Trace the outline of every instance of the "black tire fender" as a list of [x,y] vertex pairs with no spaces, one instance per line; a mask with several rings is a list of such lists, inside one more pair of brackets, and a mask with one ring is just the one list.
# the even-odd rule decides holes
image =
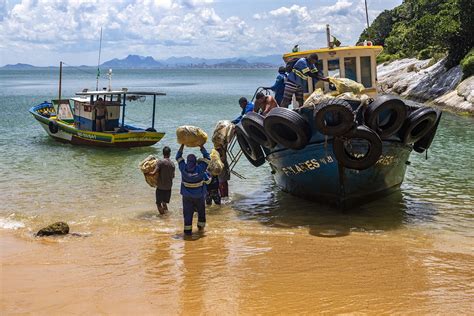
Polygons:
[[431,145],[437,130],[439,123],[441,119],[442,113],[441,111],[437,111],[437,119],[435,124],[427,134],[422,138],[419,141],[415,142],[413,148],[416,152],[421,153],[428,149]]
[[243,127],[241,123],[237,124],[235,129],[236,133],[237,140],[240,146],[243,153],[252,165],[259,167],[265,163],[265,156],[261,147],[261,146],[252,139],[250,137],[247,133]]
[[257,113],[253,112],[249,112],[243,117],[241,122],[244,129],[247,133],[250,138],[254,140],[259,144],[265,147],[269,148],[273,148],[276,144],[266,133],[264,127],[264,117]]
[[49,129],[49,130],[52,134],[56,134],[59,130],[59,127],[56,121],[49,121],[48,125]]
[[[315,125],[321,133],[330,136],[340,136],[346,133],[354,127],[354,119],[355,115],[349,103],[342,99],[329,99],[329,100],[321,102],[314,111],[314,115],[313,117]],[[328,124],[327,119],[328,114],[332,116],[333,118],[338,117],[337,123],[333,124]]]
[[308,123],[301,115],[294,111],[286,108],[279,107],[271,110],[264,119],[264,128],[267,135],[275,142],[287,148],[298,150],[303,148],[308,144],[311,137],[311,130]]
[[[376,98],[367,108],[364,113],[366,126],[367,126],[376,132],[382,139],[387,138],[395,134],[403,125],[407,115],[407,107],[403,101],[396,97],[388,95],[384,95]],[[389,112],[388,122],[382,124],[380,121],[380,114]]]
[[[369,168],[377,162],[382,153],[382,142],[379,136],[372,130],[366,126],[362,125],[358,126],[341,137],[337,137],[334,139],[333,148],[335,155],[339,163],[340,163],[345,167],[350,169],[363,170]],[[345,143],[353,141],[357,139],[362,139],[368,141],[369,145],[369,150],[363,157],[356,157],[346,150]]]
[[438,115],[436,111],[432,108],[428,107],[422,107],[417,109],[410,113],[403,126],[401,136],[402,142],[405,144],[411,144],[415,143],[420,140],[431,131],[431,129],[435,126]]

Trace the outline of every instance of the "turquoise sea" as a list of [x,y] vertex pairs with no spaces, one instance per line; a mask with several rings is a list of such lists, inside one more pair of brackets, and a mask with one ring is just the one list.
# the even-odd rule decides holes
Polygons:
[[[178,173],[174,183],[169,216],[159,216],[154,202],[154,190],[147,185],[138,167],[139,162],[151,154],[159,156],[164,145],[171,146],[173,156],[177,149],[175,130],[179,125],[197,125],[211,134],[217,121],[236,117],[240,110],[237,100],[242,96],[251,98],[256,88],[273,84],[277,71],[270,69],[228,70],[206,69],[114,70],[112,88],[164,91],[167,95],[158,98],[156,130],[167,132],[162,141],[151,147],[128,149],[103,149],[62,144],[52,140],[28,112],[30,107],[58,96],[58,69],[35,69],[31,70],[0,70],[0,232],[3,239],[1,259],[3,288],[0,302],[7,313],[140,314],[278,314],[349,313],[358,311],[371,314],[444,314],[472,312],[474,210],[474,118],[444,113],[435,140],[427,155],[412,153],[404,183],[399,191],[387,197],[353,209],[342,211],[303,200],[281,192],[275,185],[268,164],[256,169],[243,158],[235,168],[245,179],[232,178],[230,182],[231,203],[207,208],[207,236],[191,243],[181,240],[182,220]],[[63,96],[68,97],[85,88],[95,89],[95,72],[66,68],[63,74]],[[151,122],[151,99],[127,105],[127,123],[149,128]],[[68,222],[72,231],[82,236],[40,240],[32,235],[41,227],[60,220]],[[100,88],[107,86],[107,79],[101,78]],[[73,286],[63,288],[62,281]]]

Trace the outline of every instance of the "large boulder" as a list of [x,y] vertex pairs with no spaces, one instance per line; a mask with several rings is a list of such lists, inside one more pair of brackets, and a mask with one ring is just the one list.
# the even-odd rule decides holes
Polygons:
[[65,235],[69,233],[69,227],[67,223],[63,222],[56,222],[39,230],[37,234],[35,235],[40,236],[63,235]]

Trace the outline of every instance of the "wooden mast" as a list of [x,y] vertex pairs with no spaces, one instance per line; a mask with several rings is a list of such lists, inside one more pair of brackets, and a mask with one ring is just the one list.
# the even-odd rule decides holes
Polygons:
[[59,103],[61,102],[61,98],[62,82],[62,66],[63,62],[61,60],[60,64],[59,81],[59,88],[58,97]]

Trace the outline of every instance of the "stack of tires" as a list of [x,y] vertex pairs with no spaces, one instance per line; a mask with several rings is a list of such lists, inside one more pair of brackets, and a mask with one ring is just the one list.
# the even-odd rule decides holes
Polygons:
[[[236,136],[243,153],[252,164],[257,167],[265,163],[265,152],[270,152],[276,145],[293,150],[301,150],[309,144],[313,134],[318,132],[333,140],[333,150],[336,158],[341,165],[349,169],[364,170],[375,164],[382,154],[382,140],[393,141],[413,146],[414,150],[421,153],[430,147],[442,114],[439,111],[429,107],[411,108],[398,98],[388,95],[383,95],[378,97],[367,106],[351,106],[348,101],[341,99],[329,99],[318,104],[313,110],[310,119],[297,111],[284,108],[275,108],[265,117],[253,112],[246,114],[243,118],[241,124],[236,126]],[[353,144],[362,143],[366,144],[366,152],[361,155],[356,155],[349,150]]]

